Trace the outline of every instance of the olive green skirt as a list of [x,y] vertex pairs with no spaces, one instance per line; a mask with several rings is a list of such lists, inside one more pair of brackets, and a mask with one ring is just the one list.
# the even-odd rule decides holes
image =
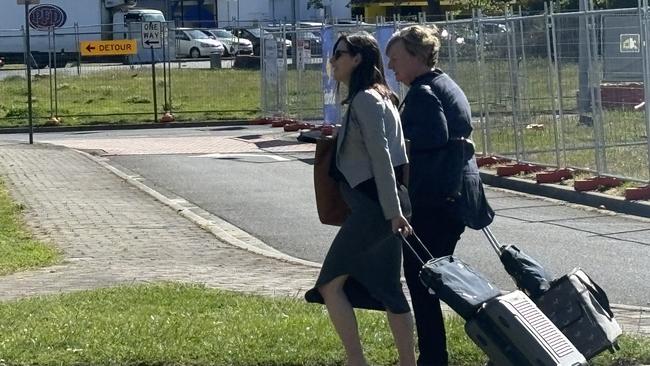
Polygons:
[[344,287],[344,291],[353,307],[358,308],[389,311],[396,314],[407,313],[410,309],[402,288],[400,277],[402,248],[400,239],[392,233],[391,222],[384,217],[379,203],[361,192],[351,188],[347,183],[341,183],[340,187],[344,199],[351,209],[351,213],[338,232],[325,259],[315,286],[306,293],[305,297],[308,302],[325,303],[317,288],[342,275],[349,275]]

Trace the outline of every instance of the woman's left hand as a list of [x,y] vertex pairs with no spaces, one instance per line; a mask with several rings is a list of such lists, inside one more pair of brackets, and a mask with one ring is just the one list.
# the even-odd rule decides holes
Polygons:
[[406,237],[410,236],[413,232],[413,230],[411,226],[407,220],[404,216],[400,214],[401,215],[394,217],[392,220],[391,218],[392,230],[395,234],[396,233],[400,232]]

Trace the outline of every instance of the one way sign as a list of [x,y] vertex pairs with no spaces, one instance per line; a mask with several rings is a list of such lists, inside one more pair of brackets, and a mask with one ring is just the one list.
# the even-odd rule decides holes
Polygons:
[[162,48],[161,31],[162,31],[161,22],[159,21],[153,21],[149,22],[143,22],[142,25],[141,39],[143,48]]

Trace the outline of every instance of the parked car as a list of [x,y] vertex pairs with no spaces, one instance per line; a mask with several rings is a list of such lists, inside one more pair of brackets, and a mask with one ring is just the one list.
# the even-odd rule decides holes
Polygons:
[[247,39],[237,37],[230,32],[224,29],[209,29],[202,32],[206,33],[210,38],[220,41],[224,46],[224,56],[236,55],[241,54],[253,54],[253,45],[251,41]]
[[486,22],[481,22],[483,23],[479,23],[483,26],[483,32],[485,33],[496,34],[503,33],[507,32],[507,28],[505,24],[500,23]]
[[0,57],[0,67],[3,67],[5,63],[5,61],[4,57]]
[[[476,44],[479,40],[479,34],[471,24],[468,24],[451,27],[448,29],[442,29],[441,34],[442,38],[450,39],[452,35],[458,44]],[[505,38],[507,31],[506,24],[487,22],[480,23],[483,36],[484,44],[489,45],[500,42],[505,42]]]
[[338,25],[351,25],[368,26],[372,26],[373,24],[354,19],[336,19],[335,23]]
[[[305,27],[305,29],[300,28],[296,29],[292,24],[285,24],[284,28],[287,39],[291,41],[294,46],[297,46],[296,37],[296,33],[299,33],[300,38],[308,42],[312,55],[322,55],[322,41],[320,35],[320,28],[314,25],[322,23],[302,22],[298,24],[301,27]],[[282,24],[269,24],[266,29],[275,32],[280,32],[282,28]]]
[[[270,36],[273,34],[265,30],[261,30],[260,28],[231,28],[230,31],[237,37],[243,38],[247,39],[252,42],[253,48],[253,53],[256,55],[260,55],[260,36],[262,35],[261,31],[265,35]],[[280,37],[275,37],[278,41],[278,51],[280,52],[282,49],[282,41],[286,49],[287,55],[291,55],[292,51],[292,43],[290,40],[284,39]]]
[[200,30],[187,28],[176,28],[176,54],[180,57],[193,57],[191,58],[207,57],[211,54],[223,55],[225,49],[222,43],[214,39],[212,39],[206,34]]

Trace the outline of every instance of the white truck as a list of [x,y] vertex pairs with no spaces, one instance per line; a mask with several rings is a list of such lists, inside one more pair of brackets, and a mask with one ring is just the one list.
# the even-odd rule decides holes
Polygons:
[[[140,30],[140,22],[149,21],[166,21],[163,14],[160,10],[136,8],[136,0],[43,0],[37,5],[31,5],[30,9],[41,7],[30,16],[30,21],[42,27],[30,27],[30,42],[33,66],[46,67],[51,59],[50,54],[56,52],[57,66],[79,58],[79,42],[83,40],[107,40],[131,38],[138,38],[139,44]],[[24,5],[19,5],[14,0],[1,0],[8,3],[3,5],[0,14],[0,58],[4,58],[6,63],[24,62],[24,37],[25,15]],[[138,43],[139,55],[132,56],[130,61],[151,61],[150,53],[143,51]],[[56,27],[48,29],[42,25],[56,23]],[[157,55],[161,51],[156,49]]]

